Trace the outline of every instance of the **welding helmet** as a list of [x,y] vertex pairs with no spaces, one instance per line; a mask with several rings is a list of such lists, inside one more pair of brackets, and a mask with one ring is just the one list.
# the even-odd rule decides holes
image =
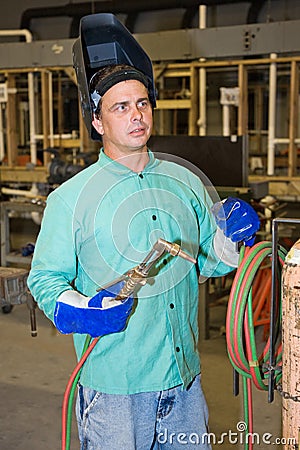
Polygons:
[[101,136],[97,132],[92,125],[93,115],[93,103],[91,99],[89,88],[90,82],[95,73],[104,66],[122,64],[130,65],[142,73],[148,80],[148,86],[149,100],[154,108],[156,105],[156,94],[151,60],[126,27],[111,13],[100,13],[86,16],[81,19],[80,24],[79,36],[75,41],[73,47],[73,64],[76,74],[83,118],[85,124],[88,130],[90,137],[94,140],[101,140]]

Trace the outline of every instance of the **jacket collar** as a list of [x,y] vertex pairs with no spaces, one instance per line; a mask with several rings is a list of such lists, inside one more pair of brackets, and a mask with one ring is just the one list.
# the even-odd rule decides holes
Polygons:
[[[101,168],[105,168],[105,170],[122,175],[132,174],[136,173],[116,160],[112,159],[105,154],[103,148],[101,148],[99,156],[98,163]],[[152,151],[149,148],[148,151],[149,160],[142,173],[149,171],[159,163],[159,160],[156,159]]]

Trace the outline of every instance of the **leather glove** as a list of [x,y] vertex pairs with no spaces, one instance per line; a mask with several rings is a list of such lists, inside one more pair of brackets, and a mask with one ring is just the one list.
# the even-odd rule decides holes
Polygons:
[[123,302],[110,300],[116,296],[124,284],[124,280],[109,287],[109,292],[107,288],[102,290],[92,297],[86,297],[76,291],[69,290],[62,293],[57,300],[54,315],[54,324],[61,333],[66,334],[73,333],[88,334],[92,337],[96,337],[119,332],[124,330],[133,305],[133,297],[129,297]]
[[241,199],[229,197],[225,201],[215,203],[212,208],[212,213],[214,214],[217,225],[223,232],[225,236],[229,238],[233,242],[242,242],[247,246],[251,247],[255,241],[255,235],[260,227],[259,217],[251,205]]

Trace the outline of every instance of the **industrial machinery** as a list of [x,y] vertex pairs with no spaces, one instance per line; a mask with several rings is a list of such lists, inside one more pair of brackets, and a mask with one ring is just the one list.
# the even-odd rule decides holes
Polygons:
[[9,313],[14,305],[27,304],[30,314],[31,333],[32,337],[38,336],[37,335],[35,312],[35,303],[28,289],[27,284],[28,271],[24,269],[16,268],[0,267],[0,305],[4,313]]
[[[226,136],[230,142],[236,137],[248,139],[248,154],[247,165],[252,169],[251,178],[261,182],[268,175],[269,193],[294,199],[298,197],[299,188],[295,177],[298,171],[297,142],[298,109],[296,104],[299,88],[298,78],[299,52],[295,37],[299,28],[298,20],[278,22],[242,25],[231,27],[210,28],[206,26],[206,11],[204,6],[199,9],[199,28],[194,28],[134,34],[135,38],[151,58],[153,66],[155,88],[158,94],[154,134],[158,136],[190,136],[207,137]],[[2,184],[16,185],[22,183],[29,189],[32,183],[48,183],[52,157],[45,149],[56,148],[62,161],[67,162],[69,151],[80,154],[97,151],[99,147],[90,141],[79,110],[75,73],[72,67],[72,49],[75,39],[61,39],[35,42],[29,30],[15,30],[14,35],[27,41],[0,44],[0,110],[0,170]],[[284,102],[285,121],[278,109]]]

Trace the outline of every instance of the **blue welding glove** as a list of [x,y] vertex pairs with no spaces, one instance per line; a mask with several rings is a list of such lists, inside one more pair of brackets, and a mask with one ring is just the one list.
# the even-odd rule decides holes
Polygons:
[[124,280],[109,287],[109,289],[104,289],[100,291],[93,297],[86,297],[76,291],[72,290],[66,291],[61,294],[57,300],[54,315],[54,324],[61,333],[66,334],[73,333],[88,334],[92,337],[96,337],[119,332],[124,330],[133,305],[133,297],[127,298],[124,302],[111,300],[116,296],[124,284]]
[[217,203],[213,205],[212,210],[216,220],[217,225],[223,232],[225,236],[229,238],[233,243],[242,242],[247,246],[251,247],[255,241],[255,235],[260,227],[259,217],[251,205],[241,199],[229,197],[225,200]]

